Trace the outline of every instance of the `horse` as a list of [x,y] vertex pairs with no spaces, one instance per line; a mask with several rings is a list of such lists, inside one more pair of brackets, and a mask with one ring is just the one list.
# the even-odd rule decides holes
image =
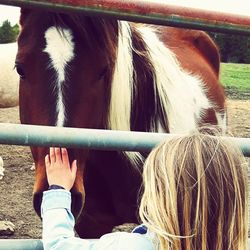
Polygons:
[[[0,78],[0,108],[8,108],[17,106],[19,101],[18,92],[19,81],[19,77],[17,73],[14,71],[15,59],[17,51],[17,43],[9,43],[7,44],[0,44],[0,67],[1,71]],[[2,158],[0,155],[0,180],[3,178],[4,174],[4,163]]]
[[14,107],[18,105],[18,92],[19,78],[18,74],[14,71],[15,59],[17,51],[17,43],[10,43],[6,44],[0,44],[0,67],[1,71],[0,78],[0,108],[5,108]]
[[[52,126],[137,131],[175,133],[187,133],[205,123],[216,124],[226,128],[226,111],[224,90],[219,81],[220,57],[217,47],[207,34],[201,31],[189,30],[133,23],[110,18],[90,17],[83,14],[66,14],[26,8],[22,8],[20,19],[21,30],[18,39],[18,52],[16,58],[16,69],[20,77],[20,119],[23,124],[47,125]],[[141,173],[147,152],[132,152],[100,151],[68,148],[70,160],[77,159],[78,165],[77,175],[72,191],[72,210],[76,220],[75,228],[80,237],[95,238],[111,231],[114,226],[126,223],[138,223],[137,207],[142,180]],[[36,168],[33,201],[35,211],[40,215],[42,192],[48,188],[45,170],[44,156],[48,153],[48,148],[31,146],[31,150]]]

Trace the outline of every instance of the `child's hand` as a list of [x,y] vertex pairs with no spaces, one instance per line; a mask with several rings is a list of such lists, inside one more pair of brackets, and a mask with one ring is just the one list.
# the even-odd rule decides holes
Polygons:
[[76,161],[75,159],[70,167],[70,165],[67,150],[64,148],[56,148],[52,147],[51,146],[49,155],[46,155],[45,160],[46,169],[47,177],[49,185],[57,185],[61,186],[67,190],[70,191],[74,183],[76,176],[77,166]]

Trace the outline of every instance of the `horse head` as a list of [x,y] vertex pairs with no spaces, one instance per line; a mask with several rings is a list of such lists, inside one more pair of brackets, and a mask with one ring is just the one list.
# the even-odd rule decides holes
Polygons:
[[[219,55],[217,47],[205,32],[163,27],[150,26],[109,19],[87,17],[81,14],[70,15],[34,10],[22,9],[20,22],[21,30],[18,40],[18,51],[16,59],[16,69],[20,76],[20,117],[22,123],[30,124],[86,128],[95,128],[138,131],[179,133],[187,133],[203,123],[226,125],[224,90],[219,83]],[[113,226],[127,222],[138,222],[136,216],[138,193],[141,183],[141,169],[131,167],[131,165],[141,166],[146,154],[107,152],[102,153],[84,150],[69,149],[70,161],[78,159],[78,174],[72,191],[73,197],[73,212],[76,217],[81,213],[85,197],[84,188],[86,189],[86,203],[82,214],[85,218],[78,221],[80,237],[97,237],[110,231]],[[49,148],[33,147],[31,149],[36,166],[36,178],[34,188],[34,207],[39,215],[42,193],[48,186],[44,164],[44,158]],[[87,223],[90,213],[93,220]],[[99,225],[92,225],[98,221]],[[97,233],[97,228],[102,230]]]
[[[28,124],[85,128],[105,128],[107,116],[115,54],[117,41],[117,22],[110,20],[96,19],[79,15],[67,15],[26,9],[22,9],[20,18],[21,30],[18,40],[18,51],[16,59],[16,69],[20,77],[20,115],[21,123]],[[87,150],[77,150],[69,149],[70,162],[77,158],[78,164],[78,171],[76,180],[72,190],[73,198],[73,215],[78,216],[83,206],[84,200],[84,169],[88,153]],[[36,169],[34,191],[34,208],[40,216],[40,209],[42,193],[48,186],[45,170],[44,156],[48,153],[48,148],[38,147],[30,147],[35,163]]]

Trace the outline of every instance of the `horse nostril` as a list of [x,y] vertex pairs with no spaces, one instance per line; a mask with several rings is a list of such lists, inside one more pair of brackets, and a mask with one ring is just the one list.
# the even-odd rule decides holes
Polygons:
[[72,212],[76,220],[77,220],[81,213],[83,208],[84,202],[84,195],[82,193],[78,192],[72,192],[72,201],[71,206]]
[[41,192],[36,192],[35,194],[34,192],[33,199],[33,206],[35,210],[35,211],[40,218],[41,218],[41,206],[43,193]]

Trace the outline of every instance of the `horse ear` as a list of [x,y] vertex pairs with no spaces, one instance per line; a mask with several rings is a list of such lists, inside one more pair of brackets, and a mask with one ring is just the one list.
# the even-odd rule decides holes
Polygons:
[[31,9],[25,8],[21,8],[21,10],[20,15],[21,13],[19,22],[21,26],[23,26],[25,22],[25,20],[26,20],[28,16],[31,11]]

